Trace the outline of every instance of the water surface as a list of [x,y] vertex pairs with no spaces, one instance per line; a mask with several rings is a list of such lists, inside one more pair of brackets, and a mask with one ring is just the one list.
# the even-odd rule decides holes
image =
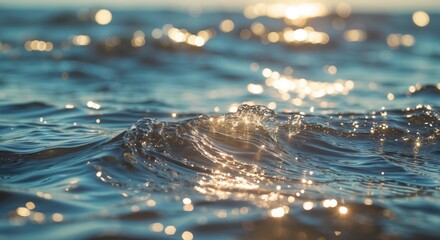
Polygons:
[[16,239],[29,239],[38,236],[45,239],[235,239],[434,239],[439,236],[440,212],[440,153],[439,149],[440,51],[439,15],[430,14],[430,24],[423,28],[415,25],[410,14],[353,14],[347,17],[329,13],[296,21],[288,18],[258,17],[237,12],[206,12],[196,16],[180,11],[112,11],[111,23],[99,25],[95,10],[2,10],[0,14],[0,236]]

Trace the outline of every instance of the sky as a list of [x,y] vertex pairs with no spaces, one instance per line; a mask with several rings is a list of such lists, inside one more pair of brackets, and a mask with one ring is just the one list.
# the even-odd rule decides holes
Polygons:
[[[290,3],[301,2],[301,0],[73,0],[21,0],[0,0],[0,6],[9,7],[43,8],[50,7],[97,7],[120,8],[181,8],[191,8],[196,7],[206,9],[240,9],[244,6],[261,2],[264,3],[275,3],[273,2]],[[354,11],[382,12],[385,11],[397,12],[405,11],[424,10],[430,12],[440,12],[440,0],[319,0],[326,3],[335,4],[339,2],[346,2],[352,5]],[[307,0],[302,0],[302,2],[307,2]],[[312,1],[316,2],[316,0],[308,0]]]

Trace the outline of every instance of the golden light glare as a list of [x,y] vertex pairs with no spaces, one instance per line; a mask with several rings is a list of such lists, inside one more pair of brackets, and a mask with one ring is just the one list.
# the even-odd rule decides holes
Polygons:
[[154,223],[150,225],[150,229],[155,232],[160,232],[164,229],[163,224],[159,223]]
[[42,41],[38,40],[33,40],[31,41],[26,41],[24,45],[25,49],[28,51],[45,51],[49,52],[52,51],[53,47],[53,43],[49,42]]
[[110,23],[112,19],[112,14],[109,10],[105,9],[100,9],[102,10],[97,11],[95,15],[95,20],[98,24],[102,25],[106,25]]
[[237,111],[239,106],[241,105],[237,103],[233,103],[235,104],[231,104],[228,110],[228,111],[232,113],[232,112],[236,112]]
[[139,30],[135,32],[132,39],[131,38],[131,43],[133,47],[140,47],[144,45],[145,45],[145,34],[141,31]]
[[272,18],[283,18],[291,20],[303,19],[308,18],[324,16],[328,14],[328,6],[322,3],[317,2],[313,3],[286,4],[279,3],[269,4],[260,3],[252,6],[245,7],[243,14],[249,19],[253,19],[258,17],[265,16]]
[[97,103],[92,101],[88,101],[87,103],[87,107],[98,110],[99,109],[101,108],[101,105]]
[[337,69],[336,66],[330,65],[332,66],[327,66],[327,72],[332,75],[335,75],[337,73]]
[[23,207],[20,207],[16,209],[16,212],[18,216],[24,217],[28,217],[30,215],[31,211],[27,208]]
[[259,84],[252,84],[252,83],[247,85],[247,89],[250,93],[255,94],[262,94],[264,91],[263,86]]
[[169,24],[163,26],[162,30],[158,29],[153,30],[152,34],[154,39],[160,39],[164,35],[168,37],[168,39],[172,41],[172,43],[180,44],[184,43],[190,46],[199,47],[203,47],[208,41],[216,33],[209,29],[200,31],[196,34],[192,34],[185,29],[180,29],[176,28]]
[[219,27],[221,31],[225,32],[225,33],[233,31],[235,27],[235,25],[233,21],[229,19],[225,19],[227,20],[223,20],[220,24]]
[[306,201],[308,202],[304,202],[303,205],[304,210],[308,211],[309,210],[313,209],[314,205],[314,203],[310,201]]
[[[248,172],[245,177],[231,177],[228,173],[224,173],[219,170],[215,170],[211,176],[210,174],[210,179],[202,179],[198,181],[198,186],[193,187],[195,188],[193,189],[202,194],[215,196],[221,199],[226,199],[236,194],[229,191],[231,189],[239,189],[244,192],[254,191],[260,187],[256,182],[261,182],[254,179],[262,179],[261,175],[257,173],[252,172]],[[215,215],[219,218],[224,218],[228,216],[227,210],[222,209],[215,211]],[[210,118],[210,121],[214,124],[222,124],[225,120],[225,116],[221,117]],[[226,159],[233,158],[233,155],[224,155],[223,158]],[[261,198],[262,202],[268,202],[268,198],[267,194],[265,199]],[[241,198],[244,197],[241,193],[237,197]],[[249,182],[248,178],[253,180]],[[275,200],[269,200],[274,202]],[[235,109],[229,109],[232,110],[237,110]]]
[[216,211],[216,214],[218,218],[226,218],[227,216],[227,211],[222,209],[223,210],[220,210]]
[[26,204],[26,208],[27,208],[31,210],[35,208],[36,207],[34,203],[32,202],[27,202]]
[[348,213],[348,208],[344,206],[340,206],[342,207],[339,207],[339,213],[344,215]]
[[428,25],[430,21],[430,17],[429,17],[428,13],[427,13],[423,11],[417,11],[413,13],[412,17],[413,23],[420,27],[424,27]]
[[185,198],[182,200],[183,204],[191,204],[192,202],[193,201],[189,198]]
[[72,39],[72,43],[77,46],[85,46],[90,44],[91,40],[89,36],[87,35],[74,35]]
[[183,206],[183,210],[186,212],[190,212],[194,210],[194,206],[191,204],[186,204]]
[[395,97],[393,93],[389,93],[387,94],[387,98],[389,101],[393,101]]
[[414,45],[416,41],[415,40],[414,36],[413,36],[410,34],[404,34],[406,35],[398,34],[389,34],[387,37],[386,41],[388,46],[391,48],[396,48],[400,46],[406,47],[410,47]]
[[280,35],[276,32],[270,32],[267,37],[268,37],[268,39],[271,43],[275,43],[279,41],[280,39]]
[[323,32],[319,32],[315,31],[312,27],[307,27],[303,29],[298,29],[294,30],[290,28],[285,28],[283,32],[279,34],[282,35],[284,42],[288,43],[289,44],[326,44],[328,43],[330,38],[328,34]]
[[277,208],[272,209],[269,211],[269,215],[274,218],[280,218],[284,216],[284,215],[288,213],[289,208],[287,207],[279,207]]
[[63,215],[59,213],[54,213],[52,216],[52,220],[55,222],[62,222],[64,219]]
[[388,34],[386,41],[387,41],[387,45],[392,48],[397,48],[400,44],[400,36],[399,38],[398,34],[390,34],[389,36]]
[[360,42],[365,41],[367,36],[365,32],[363,30],[359,29],[353,29],[345,31],[344,36],[345,40],[351,42]]
[[168,32],[168,34],[169,38],[178,43],[184,42],[186,40],[186,36],[185,32],[184,32],[179,29],[175,28],[171,28]]
[[39,212],[36,212],[30,216],[32,218],[30,219],[38,223],[43,223],[45,220],[45,216],[44,214]]
[[[337,80],[333,83],[325,82],[320,82],[309,80],[302,78],[294,78],[290,76],[285,75],[281,75],[277,72],[271,70],[266,68],[262,71],[262,75],[266,77],[265,84],[269,87],[277,89],[281,95],[282,99],[288,100],[291,98],[286,94],[291,93],[295,93],[298,97],[292,100],[292,103],[297,106],[303,103],[301,99],[308,97],[312,99],[321,98],[327,95],[340,95],[338,94],[347,95],[354,87],[354,82],[350,80]],[[334,71],[335,69],[330,70]]]
[[328,208],[333,208],[337,206],[337,204],[338,204],[336,199],[327,199],[322,202],[323,207]]
[[266,30],[265,26],[262,23],[256,22],[251,25],[251,29],[252,33],[253,33],[258,36],[260,36],[264,34]]
[[205,43],[205,39],[202,37],[194,35],[190,35],[187,40],[187,42],[190,46],[191,45],[199,47],[202,47]]
[[191,232],[187,231],[186,231],[184,232],[183,232],[181,236],[183,240],[192,240],[193,238],[193,234]]
[[410,34],[406,34],[401,37],[401,44],[406,47],[410,47],[414,45],[415,44],[415,40],[414,36],[413,36]]
[[294,41],[303,41],[307,38],[308,32],[306,30],[302,29],[298,29],[293,32]]
[[264,68],[262,72],[262,75],[267,78],[269,78],[271,76],[272,72],[272,70],[268,68]]
[[154,200],[150,199],[146,201],[146,205],[150,207],[152,207],[156,206],[156,202]]
[[166,235],[174,235],[176,231],[176,228],[173,226],[167,226],[164,231]]

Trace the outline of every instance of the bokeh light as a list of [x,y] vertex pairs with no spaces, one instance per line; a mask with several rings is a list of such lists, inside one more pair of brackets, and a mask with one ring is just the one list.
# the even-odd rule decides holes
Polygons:
[[430,17],[429,17],[428,13],[427,13],[423,11],[417,11],[413,13],[412,17],[413,23],[420,27],[424,27],[428,25],[430,21]]
[[106,25],[110,23],[112,19],[112,14],[109,10],[105,9],[101,9],[97,11],[94,18],[97,23],[101,25]]
[[235,25],[233,21],[229,19],[226,19],[222,21],[219,26],[220,30],[226,33],[230,32],[234,30]]

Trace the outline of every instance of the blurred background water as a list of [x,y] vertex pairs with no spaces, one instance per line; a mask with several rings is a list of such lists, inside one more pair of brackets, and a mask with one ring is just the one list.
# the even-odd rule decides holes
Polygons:
[[319,2],[293,2],[275,3],[268,1],[238,8],[234,3],[228,8],[178,7],[133,9],[98,7],[26,7],[10,4],[0,10],[0,237],[18,239],[110,239],[436,239],[440,234],[440,183],[439,140],[440,58],[439,5],[431,2],[422,10],[403,4],[401,11],[390,11],[389,3],[360,8],[360,2],[331,4]]

